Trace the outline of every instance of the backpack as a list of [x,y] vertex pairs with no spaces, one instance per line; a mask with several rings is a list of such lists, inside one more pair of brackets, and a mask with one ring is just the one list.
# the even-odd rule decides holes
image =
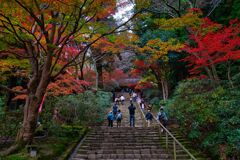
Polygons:
[[107,119],[109,120],[113,120],[113,116],[110,112],[110,114],[108,114]]
[[122,112],[118,113],[117,118],[117,120],[121,120],[122,118],[122,113],[120,113]]
[[158,115],[158,119],[159,121],[163,120],[164,121],[168,121],[167,117],[165,112],[160,112]]
[[152,120],[153,119],[153,115],[149,112],[148,112],[145,117],[146,117],[147,120]]

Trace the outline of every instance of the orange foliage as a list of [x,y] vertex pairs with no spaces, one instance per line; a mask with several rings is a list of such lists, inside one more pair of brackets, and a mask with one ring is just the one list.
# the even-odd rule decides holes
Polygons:
[[11,100],[15,101],[20,100],[25,100],[27,97],[27,95],[25,94],[21,94],[16,96]]
[[135,87],[136,90],[140,90],[144,89],[151,88],[153,87],[153,83],[149,82],[149,81],[145,82],[142,82],[138,83]]
[[57,80],[54,82],[50,83],[47,89],[47,91],[48,95],[53,96],[67,95],[71,94],[75,94],[83,92],[85,90],[84,87],[89,87],[91,85],[90,83],[83,80],[76,80],[74,77],[67,74],[66,74],[59,76]]
[[[68,74],[64,74],[60,76],[59,76],[55,82],[51,82],[48,86],[47,91],[47,95],[50,96],[59,96],[73,94],[81,93],[85,91],[85,87],[86,88],[91,86],[91,83],[83,80],[77,80],[72,76]],[[14,97],[13,100],[25,100],[27,96],[26,94],[21,94]],[[17,86],[11,89],[13,89],[19,91],[24,91],[23,87],[19,86]]]

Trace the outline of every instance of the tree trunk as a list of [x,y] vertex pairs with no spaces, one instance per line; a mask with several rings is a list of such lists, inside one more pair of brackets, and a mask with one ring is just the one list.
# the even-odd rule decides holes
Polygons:
[[166,80],[162,79],[161,82],[161,86],[163,95],[163,99],[164,101],[168,99],[169,93],[168,88],[168,84]]
[[166,100],[167,100],[169,96],[168,83],[165,79],[164,81],[164,85],[165,91],[165,96]]
[[96,90],[98,90],[98,77],[97,64],[94,58],[92,57],[93,62],[94,66],[95,67],[93,67],[96,74],[95,85]]
[[81,76],[80,74],[80,80],[84,80],[84,78],[83,67],[80,67],[80,72]]
[[226,149],[227,146],[223,144],[222,143],[219,147],[220,155],[220,159],[223,160],[227,160]]
[[43,97],[44,96],[38,97],[34,96],[36,95],[30,94],[29,94],[26,100],[26,103],[24,107],[24,117],[22,125],[18,132],[15,142],[16,143],[5,151],[1,152],[0,155],[4,156],[7,155],[11,154],[17,151],[23,147],[27,144],[30,144],[33,138],[36,127],[38,114],[38,109],[40,104]]
[[218,75],[216,69],[215,65],[211,65],[212,73],[213,76],[215,81],[216,81],[218,84],[220,80]]
[[228,67],[227,72],[227,76],[230,84],[233,89],[234,87],[234,86],[231,76],[231,63],[228,61],[227,65],[228,65],[227,69]]
[[99,87],[98,83],[99,85],[99,75],[96,69],[96,85],[95,83],[96,87],[96,90],[98,90],[98,85]]
[[87,51],[85,51],[83,55],[82,62],[80,66],[80,74],[81,72],[80,80],[84,80],[84,72],[83,71],[86,57]]
[[[159,91],[162,91],[162,97],[164,97],[164,94],[162,86],[162,82],[161,81],[156,74],[154,74],[157,81],[157,83]],[[159,96],[161,96],[160,94]]]
[[49,57],[46,57],[46,60],[44,65],[42,69],[38,72],[34,72],[34,73],[28,84],[28,96],[27,94],[26,102],[24,108],[24,117],[22,125],[18,132],[16,139],[15,144],[5,151],[1,152],[0,155],[8,155],[17,151],[27,144],[31,143],[31,142],[33,138],[36,127],[38,114],[38,110],[40,106],[42,100],[47,89],[47,87],[50,81],[50,77],[51,75],[50,71],[52,59],[49,55]]
[[167,82],[164,81],[162,77],[161,79],[162,73],[160,70],[156,70],[153,68],[151,68],[152,71],[157,81],[157,83],[159,90],[163,91],[162,92],[162,96],[163,100],[166,100],[168,97],[168,87]]
[[98,88],[103,89],[103,75],[102,70],[103,66],[102,68],[102,63],[103,62],[99,61],[96,63],[96,67],[98,74]]
[[208,67],[204,67],[205,71],[206,71],[208,76],[212,82],[214,82],[214,78],[211,71]]
[[24,109],[24,117],[23,124],[21,128],[18,133],[16,140],[17,143],[23,143],[21,142],[28,144],[26,143],[31,143],[32,137],[33,139],[34,132],[36,128],[38,112],[38,108],[40,104],[42,97],[37,97],[33,95],[29,95],[26,101],[26,103]]
[[15,142],[15,144],[6,150],[0,153],[0,155],[5,156],[13,153],[24,147],[25,145],[30,144],[31,144],[34,134],[35,130],[37,126],[38,109],[40,104],[43,97],[44,96],[38,97],[37,97],[34,95],[28,95],[27,100],[26,98],[26,103],[24,107],[24,118],[23,123],[21,127],[18,132]]
[[166,94],[163,80],[161,80],[161,85],[163,98],[164,102],[166,99]]
[[[75,64],[75,76],[76,80],[79,80],[79,75],[78,72],[79,74],[78,68],[78,64]],[[81,79],[81,76],[80,77]]]

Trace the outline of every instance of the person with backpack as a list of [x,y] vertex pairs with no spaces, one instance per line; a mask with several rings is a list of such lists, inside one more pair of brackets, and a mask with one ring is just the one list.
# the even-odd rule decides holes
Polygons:
[[118,110],[117,117],[117,127],[120,127],[121,126],[122,114],[121,110]]
[[114,117],[115,120],[117,114],[118,108],[117,104],[115,103],[113,107],[112,106],[112,110]]
[[130,127],[135,127],[135,112],[136,108],[133,104],[132,102],[131,105],[127,108],[129,109],[130,121]]
[[[162,124],[163,124],[163,125],[166,129],[168,119],[166,113],[165,114],[164,109],[162,105],[160,109],[160,110],[157,116],[157,120]],[[163,132],[163,129],[161,129],[161,132]]]
[[111,110],[108,114],[107,118],[108,120],[108,127],[113,127],[113,124],[114,116],[112,111]]
[[148,111],[145,116],[145,117],[147,121],[148,127],[150,127],[153,117],[153,116],[150,110],[148,110]]

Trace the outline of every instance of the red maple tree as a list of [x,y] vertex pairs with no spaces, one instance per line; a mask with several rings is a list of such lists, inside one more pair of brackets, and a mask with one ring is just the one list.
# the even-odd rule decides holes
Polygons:
[[[184,50],[188,53],[187,57],[183,59],[185,61],[189,63],[190,70],[190,74],[195,75],[201,75],[203,78],[203,69],[207,73],[207,77],[214,81],[218,81],[220,80],[217,72],[216,65],[222,63],[231,64],[231,62],[240,59],[240,49],[239,51],[240,43],[240,36],[239,38],[240,30],[240,21],[236,19],[229,22],[229,25],[216,30],[211,30],[205,34],[207,27],[217,26],[217,24],[213,22],[208,19],[205,20],[206,23],[201,26],[201,30],[197,34],[193,32],[190,36],[190,40],[192,40],[194,44],[186,44]],[[230,81],[230,74],[229,79]],[[230,69],[229,70],[230,73]]]

